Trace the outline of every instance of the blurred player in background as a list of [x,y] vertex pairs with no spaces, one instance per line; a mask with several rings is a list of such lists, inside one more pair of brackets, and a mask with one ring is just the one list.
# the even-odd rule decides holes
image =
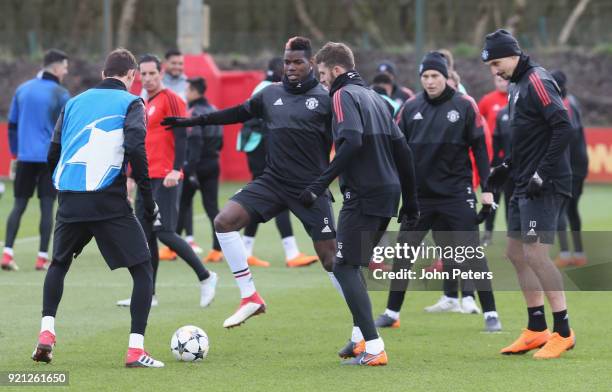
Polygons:
[[163,82],[165,87],[168,88],[177,94],[183,101],[187,102],[186,92],[188,85],[188,81],[186,76],[184,73],[184,55],[177,49],[171,49],[166,52],[165,56]]
[[[442,55],[446,60],[448,68],[449,75],[453,75],[456,71],[455,67],[454,58],[451,51],[447,49],[443,48],[436,51],[442,54]],[[467,91],[463,84],[460,83],[460,78],[458,78],[455,89],[461,93],[467,94]]]
[[392,107],[394,116],[399,110],[402,104],[391,98],[392,93],[394,86],[393,82],[391,78],[388,73],[378,73],[373,79],[372,83],[371,88],[375,91]]
[[[193,239],[193,198],[196,192],[200,189],[203,207],[210,221],[212,237],[212,248],[206,257],[204,261],[220,261],[222,257],[221,249],[214,231],[214,218],[219,213],[218,202],[219,180],[220,173],[219,158],[220,151],[223,145],[223,135],[221,126],[211,125],[206,127],[194,126],[187,130],[187,149],[186,164],[183,169],[185,178],[181,195],[177,231],[179,235],[185,230],[187,236],[186,240],[196,252],[198,248]],[[216,107],[208,102],[205,96],[207,86],[205,78],[197,77],[188,80],[188,86],[186,92],[190,116],[195,117],[216,111]]]
[[[571,196],[572,180],[568,146],[575,133],[563,103],[558,85],[546,70],[532,61],[521,49],[516,39],[507,31],[502,29],[487,35],[482,53],[482,59],[490,68],[492,73],[510,81],[509,92],[509,109],[512,137],[512,151],[502,164],[493,168],[489,177],[489,185],[495,190],[503,186],[510,175],[515,184],[515,189],[510,202],[508,217],[508,243],[506,253],[515,268],[528,309],[528,324],[516,341],[501,350],[502,355],[521,354],[541,347],[533,356],[537,359],[557,358],[575,346],[575,335],[569,324],[563,279],[559,271],[549,256],[550,248],[554,241],[561,206],[566,198]],[[552,309],[554,322],[552,335],[547,327],[544,310],[545,295]]]
[[[501,151],[495,144],[496,139],[495,134],[497,118],[498,112],[508,104],[508,81],[496,75],[494,77],[495,89],[482,97],[478,103],[480,113],[485,117],[489,130],[493,131],[494,146],[494,150]],[[496,213],[493,209],[485,221],[485,231],[482,238],[483,245],[486,246],[491,243],[494,226],[494,222]],[[503,191],[494,193],[494,202],[498,204]],[[500,159],[494,154],[493,161]],[[507,195],[508,198],[512,195]]]
[[[262,175],[266,166],[266,140],[267,136],[266,123],[260,118],[252,118],[244,123],[237,140],[237,150],[246,152],[248,165],[253,180]],[[287,266],[292,267],[299,267],[309,265],[317,260],[317,256],[307,256],[300,252],[293,231],[289,210],[287,209],[278,214],[275,218],[275,222],[280,235],[285,255]],[[248,257],[248,265],[253,266],[268,267],[270,263],[254,256],[253,251],[256,233],[259,225],[257,221],[252,221],[244,229],[243,239]],[[266,72],[266,78],[257,85],[250,96],[253,96],[272,83],[278,83],[282,81],[283,73],[283,58],[277,57],[270,60]]]
[[[218,274],[209,271],[204,267],[190,245],[176,233],[181,186],[186,150],[186,129],[178,126],[170,131],[160,124],[164,117],[174,115],[186,115],[185,104],[178,95],[165,87],[162,81],[161,64],[158,58],[152,55],[145,55],[140,59],[139,66],[143,87],[147,90],[148,98],[146,102],[147,124],[146,149],[154,199],[159,207],[160,217],[153,226],[153,230],[148,237],[151,252],[153,269],[154,293],[152,304],[156,307],[155,285],[159,263],[157,244],[157,239],[175,251],[193,269],[200,283],[200,307],[207,307],[214,298]],[[136,214],[142,220],[144,212],[141,196],[136,198]],[[116,302],[120,306],[130,306],[130,298]]]
[[12,100],[8,118],[9,142],[11,154],[17,158],[17,165],[14,186],[14,204],[6,224],[6,236],[1,267],[5,270],[19,270],[14,258],[13,246],[19,229],[21,218],[36,189],[40,204],[40,223],[39,228],[40,242],[38,255],[35,266],[36,270],[44,270],[48,268],[49,258],[47,253],[53,225],[53,206],[56,194],[51,178],[51,174],[46,162],[46,157],[54,127],[60,113],[70,95],[61,83],[68,71],[68,56],[60,50],[52,49],[44,55],[42,76],[23,83],[18,87]]
[[[178,49],[169,49],[165,55],[165,60],[163,64],[163,76],[162,81],[165,87],[171,90],[179,96],[184,102],[188,102],[186,92],[188,85],[188,80],[184,73],[184,56]],[[201,253],[202,249],[198,246],[193,237],[193,214],[192,203],[185,203],[181,202],[179,209],[179,221],[177,225],[177,234],[181,235],[184,228],[186,235],[185,239],[196,253]],[[175,260],[177,256],[175,252],[165,245],[159,252],[159,259],[168,261]],[[186,187],[190,187],[190,181],[184,181],[182,187],[184,192]],[[145,100],[147,97],[147,93],[144,87],[141,95]],[[188,140],[187,146],[188,150],[191,145]],[[181,197],[181,201],[186,200]],[[191,194],[188,190],[187,194]],[[190,200],[194,197],[192,195]],[[187,210],[182,209],[187,208]]]
[[[491,165],[493,167],[502,164],[505,158],[509,157],[511,153],[511,148],[512,130],[510,124],[510,118],[508,109],[508,105],[506,105],[498,112],[493,133],[493,142],[494,150],[493,159]],[[500,195],[496,200],[497,203],[503,194],[504,198],[506,224],[508,220],[509,203],[514,191],[514,182],[509,178],[499,189],[494,195]],[[486,238],[483,238],[482,244],[485,245]],[[496,210],[492,210],[490,214],[495,214]],[[491,215],[484,221],[487,222]]]
[[143,227],[139,224],[127,199],[126,168],[130,163],[133,177],[138,186],[144,212],[143,224],[150,227],[158,212],[153,198],[145,148],[145,106],[140,98],[127,92],[136,76],[137,63],[133,55],[125,49],[117,49],[107,56],[102,74],[103,82],[68,101],[57,122],[48,154],[48,164],[53,173],[54,184],[59,191],[59,205],[54,235],[53,260],[46,275],[43,290],[43,305],[41,327],[37,345],[32,357],[34,361],[51,362],[56,336],[54,321],[63,292],[64,281],[73,260],[93,238],[110,269],[126,267],[134,280],[130,307],[131,326],[125,363],[126,367],[164,367],[163,363],[152,358],[144,349],[144,335],[150,309],[153,285],[151,259]]
[[[568,111],[568,115],[575,132],[570,144],[570,161],[572,172],[572,193],[570,198],[566,200],[560,211],[558,230],[560,253],[555,261],[558,267],[575,266],[583,266],[588,262],[582,245],[581,222],[578,205],[582,192],[585,179],[588,173],[588,157],[583,124],[579,104],[575,96],[568,94],[566,86],[567,78],[561,70],[555,70],[551,74],[559,86],[565,107]],[[567,221],[569,221],[574,248],[573,256],[569,249],[566,230],[567,226]]]
[[407,87],[399,85],[396,80],[396,67],[391,61],[385,61],[380,63],[377,67],[377,72],[386,74],[391,79],[392,83],[392,88],[389,96],[400,105],[415,95],[413,91]]

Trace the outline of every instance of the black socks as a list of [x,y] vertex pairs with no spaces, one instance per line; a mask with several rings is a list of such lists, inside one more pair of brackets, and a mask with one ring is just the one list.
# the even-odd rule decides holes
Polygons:
[[534,307],[528,307],[528,329],[532,331],[543,331],[547,329],[547,325],[546,323],[544,309],[544,305]]

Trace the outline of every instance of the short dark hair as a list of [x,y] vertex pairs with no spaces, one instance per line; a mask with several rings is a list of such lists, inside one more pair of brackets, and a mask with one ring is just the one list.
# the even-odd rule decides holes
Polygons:
[[154,62],[158,71],[161,71],[161,62],[159,58],[155,55],[151,54],[146,54],[141,56],[139,60],[138,65],[139,66],[143,63]]
[[175,48],[167,51],[165,55],[165,59],[167,60],[171,57],[176,56],[182,56],[182,52],[179,50]]
[[103,72],[105,77],[110,77],[117,76],[121,77],[127,75],[128,71],[135,69],[137,69],[138,65],[134,56],[129,50],[122,48],[118,48],[109,53],[105,60]]
[[373,80],[373,84],[387,84],[391,85],[394,83],[388,73],[380,73],[376,75],[375,76]]
[[305,56],[309,59],[312,57],[312,52],[311,41],[307,38],[300,36],[291,37],[287,42],[285,46],[285,51],[304,51]]
[[318,64],[325,63],[325,65],[331,68],[335,66],[340,66],[348,70],[351,70],[355,68],[354,56],[351,49],[345,43],[327,42],[317,53],[315,56],[315,62]]
[[68,57],[66,53],[60,50],[56,49],[50,49],[45,53],[43,61],[43,66],[45,67],[49,65],[54,63],[63,61],[68,59]]
[[207,89],[207,83],[205,79],[201,77],[194,77],[196,78],[192,78],[188,79],[189,87],[190,87],[197,91],[199,94],[204,95]]

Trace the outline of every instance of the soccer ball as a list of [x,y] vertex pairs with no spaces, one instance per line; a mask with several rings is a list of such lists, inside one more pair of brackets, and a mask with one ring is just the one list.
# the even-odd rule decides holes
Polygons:
[[170,347],[173,354],[177,360],[182,361],[190,362],[203,360],[207,356],[209,349],[209,340],[207,334],[199,327],[188,325],[180,328],[172,335]]

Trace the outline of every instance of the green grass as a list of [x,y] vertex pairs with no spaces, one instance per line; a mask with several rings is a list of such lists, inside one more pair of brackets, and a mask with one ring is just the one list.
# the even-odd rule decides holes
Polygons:
[[[569,292],[570,317],[578,338],[577,348],[558,361],[538,362],[529,356],[503,357],[497,353],[500,348],[514,339],[525,323],[525,310],[521,294],[514,291],[497,292],[496,297],[505,332],[497,334],[481,334],[482,316],[452,314],[434,315],[423,313],[422,308],[436,301],[439,292],[416,291],[409,294],[402,315],[402,328],[382,331],[390,361],[386,368],[341,368],[335,351],[348,339],[351,323],[348,311],[319,265],[293,271],[284,267],[282,250],[274,224],[261,225],[255,248],[256,254],[271,261],[274,267],[253,270],[257,285],[269,306],[268,314],[252,319],[242,327],[227,331],[220,324],[237,306],[238,293],[228,268],[223,264],[211,266],[221,277],[217,297],[209,309],[203,310],[198,307],[198,284],[184,262],[162,262],[158,282],[159,307],[152,309],[146,336],[146,348],[157,358],[166,362],[166,368],[129,370],[122,367],[129,329],[129,310],[115,307],[115,300],[130,296],[131,281],[125,269],[110,273],[92,242],[74,264],[68,276],[56,324],[58,343],[53,364],[35,364],[29,358],[38,332],[44,274],[33,270],[38,243],[35,238],[37,230],[37,209],[33,203],[24,217],[15,250],[21,270],[17,273],[0,272],[0,370],[53,370],[70,372],[70,388],[81,391],[102,390],[116,391],[137,390],[270,391],[330,390],[421,391],[602,391],[610,389],[612,356],[609,334],[612,317],[609,308],[612,295],[608,292]],[[201,364],[176,363],[169,350],[170,338],[175,329],[185,324],[195,324],[206,330],[212,343],[209,357]],[[612,187],[587,186],[582,204],[583,218],[586,230],[602,230],[612,228],[612,211],[604,207],[612,194]],[[206,248],[211,244],[209,227],[198,205],[196,224],[197,239]],[[4,237],[4,223],[10,210],[12,190],[10,186],[0,204],[0,238]],[[299,222],[293,223],[302,251],[313,252],[312,247]],[[384,310],[386,293],[372,292],[375,313]],[[220,200],[226,200],[240,185],[223,184]]]

